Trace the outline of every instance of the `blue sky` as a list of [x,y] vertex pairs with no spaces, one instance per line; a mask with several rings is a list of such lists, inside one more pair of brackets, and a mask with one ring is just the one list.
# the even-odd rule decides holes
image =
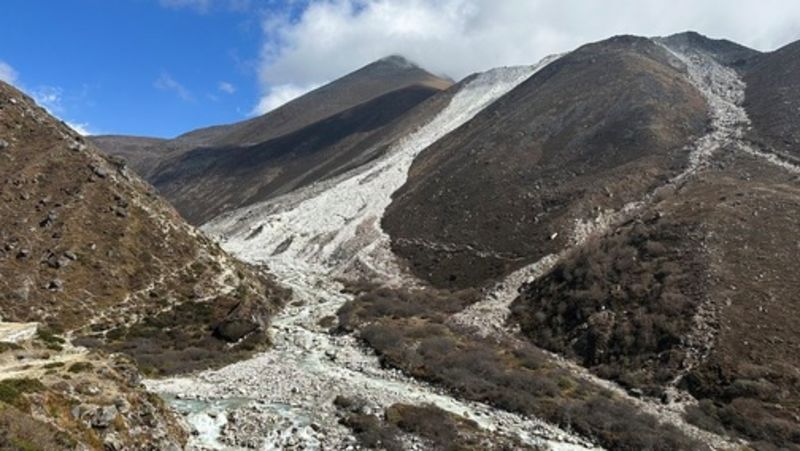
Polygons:
[[0,33],[0,78],[21,87],[60,118],[87,132],[171,137],[202,126],[239,121],[274,108],[295,97],[386,55],[402,54],[430,71],[457,79],[496,66],[532,64],[548,54],[566,52],[582,44],[625,33],[656,37],[692,29],[716,38],[727,38],[760,50],[772,50],[800,38],[800,0],[286,0],[3,0]]
[[[258,15],[244,5],[240,8],[229,5],[203,7],[204,2],[184,7],[154,0],[3,0],[3,25],[0,31],[0,59],[16,72],[15,83],[34,96],[54,113],[73,124],[79,124],[93,132],[164,136],[172,136],[199,126],[240,120],[253,110],[259,95],[257,59],[264,40]],[[262,7],[283,8],[283,4],[264,2]]]

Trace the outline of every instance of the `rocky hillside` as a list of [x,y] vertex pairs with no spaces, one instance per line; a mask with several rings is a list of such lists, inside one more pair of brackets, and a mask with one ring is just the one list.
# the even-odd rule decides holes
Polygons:
[[[196,222],[223,212],[203,226],[226,250],[254,264],[265,264],[298,294],[273,325],[275,350],[223,368],[149,382],[150,387],[175,398],[172,402],[198,430],[188,446],[253,446],[343,448],[435,449],[448,440],[458,446],[575,449],[800,449],[797,279],[793,266],[800,232],[800,166],[796,162],[792,67],[797,43],[767,55],[729,41],[684,33],[664,38],[614,37],[526,67],[500,68],[471,76],[441,93],[422,82],[387,91],[250,146],[243,130],[235,145],[220,144],[181,153],[163,182]],[[87,343],[130,352],[147,369],[179,371],[162,360],[208,363],[222,338],[253,330],[242,314],[220,324],[217,303],[205,303],[214,277],[181,273],[178,282],[198,281],[186,295],[176,283],[134,292],[130,322],[71,329]],[[84,260],[73,247],[21,252],[17,240],[6,258],[19,266],[39,252],[47,295],[67,292],[69,284],[59,275]],[[51,239],[64,209],[47,201],[25,225]],[[102,166],[88,166],[88,187],[128,180],[119,164],[100,159]],[[183,143],[223,143],[226,126],[185,134]],[[49,145],[57,155],[94,155],[68,134],[65,150]],[[245,301],[233,311],[258,316],[260,305]],[[390,71],[414,68],[395,59],[376,63]],[[163,293],[179,301],[151,314],[146,305],[161,305]],[[153,352],[176,337],[188,346]],[[236,344],[243,352],[254,345],[247,337]],[[71,305],[59,297],[46,307]],[[21,303],[14,319],[28,319]],[[118,200],[113,196],[109,211],[117,214]],[[174,251],[152,261],[176,258]],[[241,281],[250,274],[236,266]]]
[[695,32],[689,31],[661,38],[656,38],[655,40],[679,51],[701,51],[705,54],[710,56],[717,62],[721,64],[743,73],[751,69],[762,58],[762,53],[758,51],[744,46],[726,39],[714,39]]
[[[125,157],[136,172],[149,177],[153,165],[199,147],[252,145],[294,132],[304,127],[395,90],[417,85],[445,90],[452,82],[432,75],[399,56],[392,56],[372,63],[263,115],[246,121],[230,124],[213,126],[190,131],[170,140],[143,137],[110,135],[104,136],[93,136],[88,138],[107,153]],[[136,147],[141,151],[132,152]]]
[[375,62],[292,101],[262,116],[239,123],[202,129],[185,134],[173,140],[154,142],[147,138],[127,137],[97,137],[91,139],[106,152],[129,159],[133,168],[156,186],[190,222],[200,224],[223,212],[267,199],[345,171],[375,156],[366,152],[373,147],[368,144],[393,121],[429,97],[449,87],[452,83],[427,72],[399,56],[392,56]]
[[607,209],[618,209],[644,195],[688,164],[685,147],[704,132],[708,120],[706,103],[699,91],[688,82],[685,69],[663,48],[646,38],[619,37],[579,48],[549,65],[458,129],[423,151],[410,169],[408,182],[397,192],[381,223],[392,237],[392,249],[410,262],[413,273],[439,286],[462,287],[480,285],[559,250],[575,239],[576,224],[592,222]]
[[[248,145],[259,143],[287,134],[399,89],[417,86],[422,86],[443,91],[453,83],[449,80],[433,75],[399,55],[393,55],[371,63],[274,110],[254,119],[223,128],[224,134],[220,134],[220,127],[203,129],[183,135],[178,140],[191,139],[205,146]],[[207,136],[219,136],[212,139]]]
[[[707,45],[674,46],[666,42],[688,66],[691,81],[705,96],[711,108],[712,121],[708,133],[694,144],[690,159],[698,164],[622,214],[607,232],[590,237],[585,244],[566,252],[549,272],[525,285],[512,307],[514,320],[535,344],[573,358],[602,377],[619,382],[633,391],[662,399],[666,403],[685,403],[685,417],[692,423],[712,432],[746,438],[755,449],[797,449],[800,445],[797,342],[800,331],[796,325],[798,283],[792,266],[800,211],[800,167],[777,157],[760,139],[758,120],[753,134],[746,106],[759,105],[762,99],[747,99],[758,92],[757,88],[746,89],[740,78],[758,77],[769,54],[749,68],[733,63],[728,67]],[[796,130],[788,121],[769,131],[781,146],[790,142]],[[789,94],[779,103],[792,101]]]
[[731,155],[720,159],[721,166],[710,169],[674,192],[669,192],[606,235],[598,237],[564,257],[550,273],[526,286],[514,306],[515,318],[535,344],[574,358],[601,376],[652,396],[670,399],[674,386],[688,391],[701,403],[689,411],[690,420],[713,431],[747,436],[765,449],[799,446],[798,400],[797,341],[800,331],[793,320],[799,313],[795,294],[800,287],[794,274],[791,249],[796,249],[799,226],[795,219],[800,212],[800,186],[796,175],[750,156]]
[[0,90],[0,269],[0,316],[7,321],[36,321],[44,324],[52,331],[68,335],[89,346],[124,352],[134,357],[144,370],[154,373],[170,373],[223,364],[247,354],[267,344],[266,327],[274,311],[287,295],[265,273],[230,258],[215,244],[182,221],[176,211],[157,196],[152,188],[128,170],[122,160],[106,157],[63,124],[55,120],[29,98],[6,83],[1,85]]
[[374,158],[377,150],[371,143],[396,119],[440,91],[424,86],[413,86],[394,91],[291,133],[253,146],[201,148],[190,151],[161,170],[151,179],[157,188],[175,204],[184,217],[191,222],[201,224],[224,212],[259,202],[344,172]]

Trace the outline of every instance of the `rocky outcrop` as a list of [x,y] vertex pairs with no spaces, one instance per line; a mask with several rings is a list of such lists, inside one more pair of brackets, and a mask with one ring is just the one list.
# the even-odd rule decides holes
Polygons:
[[[159,397],[147,392],[141,383],[141,377],[134,363],[122,356],[113,356],[74,347],[63,339],[40,331],[38,336],[24,338],[0,348],[0,449],[91,449],[111,451],[142,449],[179,450],[187,443],[188,435],[181,421]],[[0,326],[11,326],[1,322]]]

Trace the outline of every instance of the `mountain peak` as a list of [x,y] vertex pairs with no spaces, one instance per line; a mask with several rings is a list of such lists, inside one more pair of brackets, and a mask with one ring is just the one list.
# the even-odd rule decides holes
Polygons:
[[656,39],[666,44],[681,49],[694,49],[709,53],[720,63],[726,65],[737,68],[745,68],[755,63],[761,54],[759,51],[750,48],[731,41],[726,39],[719,39],[711,38],[695,31],[686,31],[661,38]]
[[419,66],[402,55],[398,54],[392,54],[376,61],[376,63],[382,63],[389,64],[395,66],[399,68],[419,68]]

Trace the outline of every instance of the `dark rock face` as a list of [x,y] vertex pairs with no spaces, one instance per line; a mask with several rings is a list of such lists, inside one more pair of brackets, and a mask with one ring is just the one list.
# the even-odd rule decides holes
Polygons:
[[173,203],[186,219],[193,223],[201,224],[226,211],[264,200],[343,172],[364,163],[377,155],[370,138],[381,133],[389,124],[439,91],[426,86],[413,86],[394,91],[289,134],[252,146],[199,148],[186,153],[152,178],[152,182]]
[[425,150],[415,161],[406,184],[396,193],[382,224],[391,236],[393,249],[408,260],[413,271],[438,286],[462,287],[479,285],[561,249],[570,237],[576,218],[594,218],[600,208],[618,208],[650,191],[686,164],[686,153],[680,150],[704,131],[707,122],[706,103],[665,50],[648,39],[624,36],[583,47],[550,64],[460,128]]
[[250,321],[242,320],[227,320],[216,327],[214,332],[217,337],[229,342],[235,342],[245,337],[249,334],[257,330],[258,325]]
[[763,144],[770,151],[776,152],[795,161],[800,163],[800,89],[800,40],[766,55],[743,77],[747,85],[745,101],[745,107],[755,129],[752,137]]
[[365,161],[371,155],[362,155],[370,137],[378,134],[385,126],[429,97],[450,87],[453,82],[434,76],[399,56],[392,56],[372,63],[263,115],[243,122],[199,129],[170,140],[117,136],[91,137],[92,141],[108,153],[129,159],[134,170],[154,184],[191,223],[201,223],[224,211],[263,200],[346,170]]

